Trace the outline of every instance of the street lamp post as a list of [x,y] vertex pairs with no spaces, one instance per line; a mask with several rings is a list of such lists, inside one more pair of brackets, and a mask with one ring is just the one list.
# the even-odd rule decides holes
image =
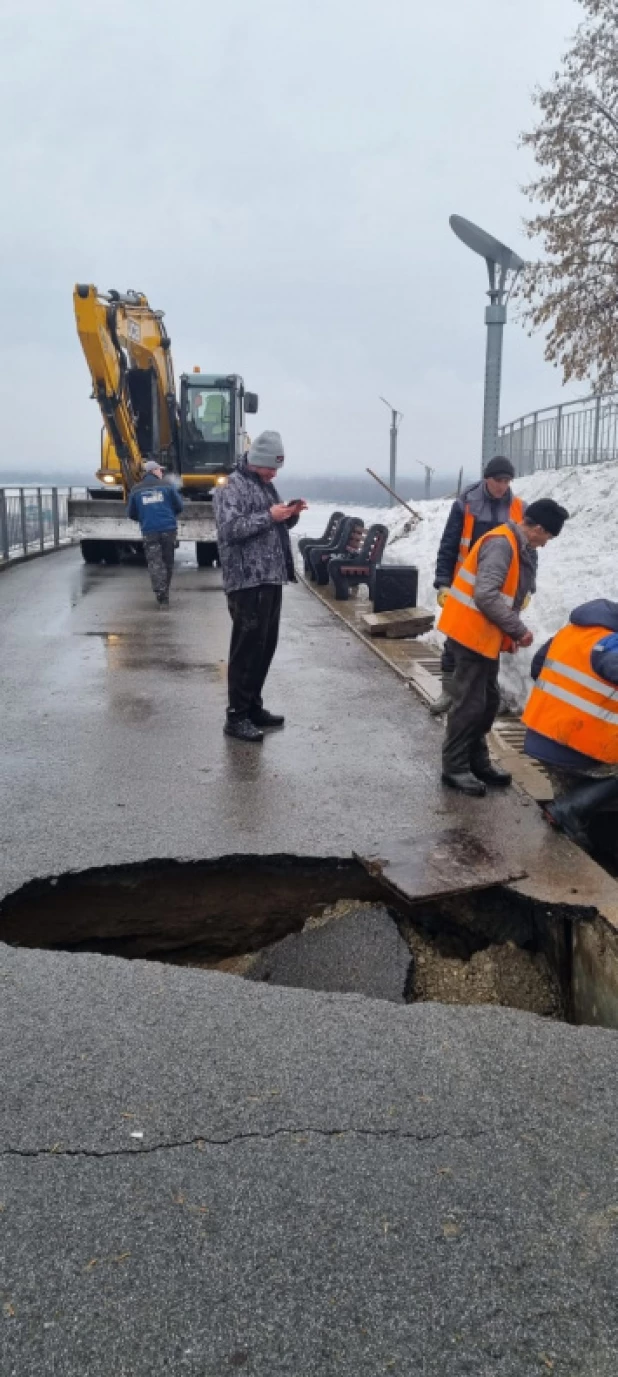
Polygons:
[[425,470],[425,485],[424,496],[425,500],[430,500],[431,492],[431,479],[435,469],[427,464],[417,460],[416,462]]
[[511,249],[463,217],[452,215],[449,221],[451,228],[464,244],[485,259],[489,278],[489,305],[484,312],[487,332],[482,444],[482,472],[486,463],[497,454],[498,445],[502,360],[503,332],[507,317],[507,280],[510,272],[514,273],[513,282],[524,266],[524,261]]
[[[398,412],[386,399],[380,396],[380,398],[387,407],[391,413],[390,440],[390,448],[389,485],[391,489],[395,489],[396,485],[397,449],[397,438],[399,426],[403,417],[403,413]],[[393,506],[395,502],[395,497],[389,496],[389,505]]]

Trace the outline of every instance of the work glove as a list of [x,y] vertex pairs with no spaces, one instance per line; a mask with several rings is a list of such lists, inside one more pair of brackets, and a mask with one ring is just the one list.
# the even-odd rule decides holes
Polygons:
[[520,609],[523,613],[529,606],[531,601],[532,594],[528,592],[525,596]]
[[441,587],[437,592],[437,602],[440,608],[443,608],[450,590],[448,587]]

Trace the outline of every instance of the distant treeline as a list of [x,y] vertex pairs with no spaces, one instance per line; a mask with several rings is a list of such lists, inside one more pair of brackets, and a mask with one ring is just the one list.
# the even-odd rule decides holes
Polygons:
[[[332,475],[299,475],[291,468],[287,473],[285,467],[278,482],[283,497],[301,496],[308,500],[331,502],[354,502],[365,506],[386,504],[389,500],[388,495],[376,481],[368,476]],[[402,474],[397,479],[396,490],[403,499],[419,500],[425,496],[424,482],[413,476]],[[457,490],[458,474],[434,476],[431,487],[431,497],[444,497]],[[380,474],[384,481],[388,482],[388,474]]]
[[[291,466],[282,470],[278,483],[283,497],[302,497],[309,501],[322,501],[336,505],[340,503],[356,503],[363,506],[382,505],[388,502],[388,495],[379,484],[368,476],[340,475],[300,474]],[[83,487],[95,484],[94,474],[88,471],[41,470],[34,468],[8,469],[0,471],[0,486],[30,485],[68,487]],[[424,480],[403,474],[397,478],[397,490],[404,499],[420,500],[425,495]],[[440,497],[456,492],[458,474],[434,475],[431,488],[431,497]],[[388,475],[379,475],[388,481]]]

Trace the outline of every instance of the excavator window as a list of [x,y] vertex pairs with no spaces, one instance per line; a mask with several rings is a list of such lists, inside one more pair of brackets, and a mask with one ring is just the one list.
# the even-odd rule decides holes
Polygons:
[[190,389],[187,398],[187,417],[189,433],[193,432],[195,440],[210,443],[229,444],[231,432],[231,398],[229,392],[216,390],[202,392],[197,389]]

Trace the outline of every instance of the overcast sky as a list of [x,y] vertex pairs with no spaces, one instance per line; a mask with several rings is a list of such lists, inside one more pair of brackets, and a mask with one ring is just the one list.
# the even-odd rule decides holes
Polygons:
[[[582,12],[572,0],[359,0],[104,0],[4,0],[0,25],[3,79],[0,106],[2,188],[1,467],[97,467],[100,420],[73,323],[73,282],[143,290],[166,315],[177,375],[199,364],[204,371],[238,371],[260,396],[259,426],[282,430],[290,469],[351,472],[388,465],[388,414],[378,399],[382,393],[405,413],[400,435],[400,468],[421,460],[443,470],[479,462],[483,378],[486,266],[454,238],[447,222],[452,211],[478,222],[525,254],[529,252],[521,227],[529,156],[517,148],[518,135],[531,121],[530,91],[552,73]],[[559,398],[561,376],[543,361],[542,343],[511,320],[505,338],[503,420]]]

